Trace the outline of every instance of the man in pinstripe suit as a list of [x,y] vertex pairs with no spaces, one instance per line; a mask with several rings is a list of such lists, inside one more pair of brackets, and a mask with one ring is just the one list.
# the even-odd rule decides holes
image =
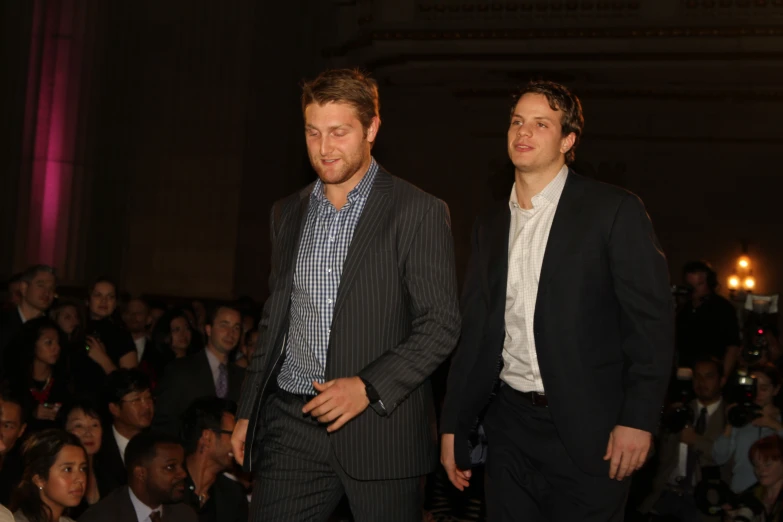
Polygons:
[[421,520],[421,477],[434,469],[437,460],[434,409],[429,376],[454,348],[460,327],[452,240],[447,205],[390,174],[376,163],[370,152],[380,124],[376,83],[356,70],[332,70],[305,85],[302,100],[308,153],[319,179],[301,191],[273,205],[271,216],[272,264],[270,291],[259,328],[259,342],[245,381],[232,442],[237,460],[256,473],[251,518],[268,522],[326,520],[345,492],[356,521],[400,522]]

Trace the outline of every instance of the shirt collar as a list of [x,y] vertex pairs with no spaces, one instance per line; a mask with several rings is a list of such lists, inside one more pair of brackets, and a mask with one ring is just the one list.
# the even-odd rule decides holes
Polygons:
[[138,522],[144,522],[149,519],[149,517],[152,512],[157,510],[161,511],[162,516],[162,505],[155,508],[152,508],[143,503],[134,493],[132,489],[128,486],[129,495],[135,511],[136,513]]
[[[538,206],[542,203],[542,199],[551,204],[557,204],[562,194],[569,171],[568,165],[563,165],[557,175],[538,194],[534,195],[532,199],[534,208]],[[509,201],[509,205],[512,210],[516,208],[522,208],[519,204],[516,192],[516,182],[512,187]]]
[[206,354],[210,367],[212,371],[213,375],[217,373],[221,363],[213,353],[209,349],[205,347],[204,350]]
[[[353,202],[359,199],[367,199],[379,168],[378,164],[372,156],[368,170],[358,184],[349,193],[347,197],[349,202]],[[324,183],[318,178],[311,193],[311,198],[321,202],[327,201],[324,192]]]
[[118,447],[121,458],[124,464],[125,458],[124,454],[127,446],[129,442],[129,439],[120,434],[114,425],[112,423],[112,429],[114,437]]
[[27,321],[22,311],[21,306],[18,306],[17,308],[19,316],[23,324],[25,324]]
[[[715,411],[719,408],[722,402],[722,399],[719,399],[717,402],[713,403],[708,406],[706,406],[707,410],[707,416],[713,415]],[[705,407],[701,402],[697,400],[696,405],[697,415],[700,414],[701,409]]]

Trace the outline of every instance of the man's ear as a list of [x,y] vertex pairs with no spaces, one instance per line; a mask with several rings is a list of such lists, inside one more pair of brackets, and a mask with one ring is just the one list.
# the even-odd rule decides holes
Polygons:
[[121,412],[119,407],[117,404],[110,402],[108,405],[110,413],[115,417],[119,417]]
[[22,296],[22,297],[26,297],[29,287],[29,283],[26,281],[22,281],[20,285],[20,292]]
[[138,481],[142,482],[146,482],[147,476],[147,471],[145,467],[143,466],[138,465],[134,467],[133,471],[133,475]]
[[560,151],[564,154],[568,153],[574,145],[576,139],[576,135],[572,132],[564,138],[562,139],[561,144]]
[[25,432],[27,427],[27,426],[26,422],[25,424],[22,424],[18,438],[21,439]]
[[376,140],[379,129],[381,122],[380,118],[378,116],[374,116],[372,119],[370,124],[366,132],[366,138],[368,142],[372,143]]

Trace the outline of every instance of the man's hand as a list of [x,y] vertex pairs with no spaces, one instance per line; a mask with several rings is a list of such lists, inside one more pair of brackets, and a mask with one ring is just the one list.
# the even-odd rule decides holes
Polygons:
[[697,444],[695,443],[699,441],[699,436],[695,430],[692,426],[687,426],[680,432],[680,442],[689,445]]
[[248,419],[238,419],[236,422],[231,438],[231,442],[234,458],[239,465],[243,465],[244,457],[245,442],[247,434],[248,424]]
[[364,411],[369,405],[364,382],[358,376],[348,378],[341,378],[326,382],[322,384],[314,381],[312,386],[320,393],[303,407],[302,412],[317,418],[320,423],[330,423],[326,430],[331,433],[339,429],[349,421]]
[[610,435],[604,460],[610,460],[609,478],[621,481],[643,466],[645,462],[652,443],[652,434],[643,430],[617,425],[613,430]]
[[469,481],[471,477],[471,470],[464,471],[457,469],[455,460],[454,449],[454,434],[443,434],[441,438],[441,456],[440,460],[446,471],[449,479],[456,489],[464,492],[464,488],[469,487]]

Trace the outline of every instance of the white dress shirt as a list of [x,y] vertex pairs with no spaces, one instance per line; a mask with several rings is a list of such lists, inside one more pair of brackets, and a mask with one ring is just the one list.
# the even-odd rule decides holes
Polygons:
[[508,270],[505,317],[505,337],[502,355],[504,364],[500,379],[513,388],[522,392],[545,392],[538,362],[534,333],[534,317],[541,269],[551,227],[568,174],[568,167],[564,165],[554,179],[539,193],[532,197],[532,209],[524,209],[519,205],[514,184],[509,201],[511,216],[509,233]]
[[136,349],[138,360],[140,362],[144,353],[146,345],[147,340],[145,336],[143,336],[138,339],[134,339],[134,342]]
[[125,451],[127,446],[130,440],[126,438],[117,431],[114,425],[112,425],[112,431],[120,453],[121,458],[124,465],[125,461]]
[[135,511],[138,522],[151,522],[150,515],[154,511],[158,511],[161,515],[162,519],[162,506],[159,506],[154,509],[141,502],[129,486],[128,490],[131,501]]

